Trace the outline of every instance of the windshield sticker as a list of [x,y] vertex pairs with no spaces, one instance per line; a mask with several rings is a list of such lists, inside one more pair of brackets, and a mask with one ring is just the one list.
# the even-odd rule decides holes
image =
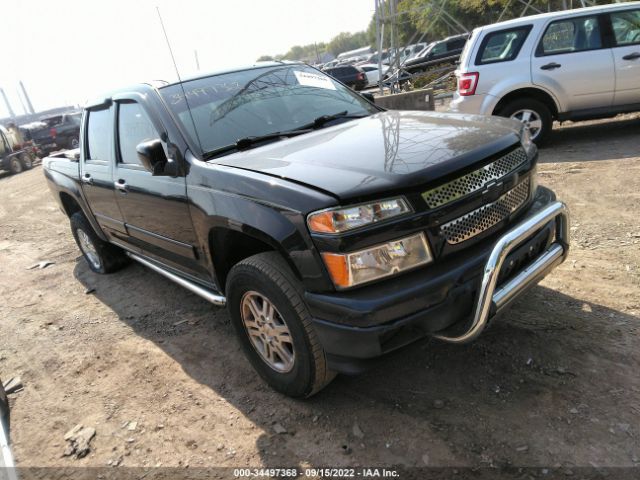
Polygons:
[[235,81],[234,82],[230,82],[211,84],[200,87],[190,89],[173,94],[170,98],[170,104],[175,105],[180,104],[185,97],[189,100],[200,98],[207,99],[210,101],[227,98],[229,93],[235,93],[241,90],[241,86],[239,82]]
[[336,88],[333,82],[330,78],[325,75],[299,71],[293,71],[300,85],[325,89],[336,90]]

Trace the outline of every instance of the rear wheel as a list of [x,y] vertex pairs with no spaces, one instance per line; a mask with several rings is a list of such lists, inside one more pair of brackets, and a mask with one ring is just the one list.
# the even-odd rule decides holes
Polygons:
[[71,228],[74,238],[91,270],[97,273],[105,274],[114,272],[119,270],[129,263],[129,259],[125,254],[123,250],[109,243],[104,241],[97,235],[88,221],[82,212],[77,212],[70,217]]
[[20,160],[25,170],[31,169],[33,165],[32,159],[31,158],[27,153],[23,153],[20,157]]
[[530,130],[531,138],[536,144],[541,145],[547,141],[553,125],[553,118],[549,109],[544,103],[532,98],[522,98],[524,99],[515,100],[509,103],[497,113],[498,115],[514,119],[519,121],[527,126]]
[[324,351],[313,328],[310,315],[304,302],[299,283],[282,257],[273,251],[249,257],[233,267],[228,277],[226,289],[228,304],[233,324],[245,354],[256,371],[275,390],[293,397],[308,397],[318,392],[335,377],[335,373],[328,369]]
[[75,149],[79,148],[79,140],[77,137],[73,137],[69,140],[68,144],[68,148],[71,149]]

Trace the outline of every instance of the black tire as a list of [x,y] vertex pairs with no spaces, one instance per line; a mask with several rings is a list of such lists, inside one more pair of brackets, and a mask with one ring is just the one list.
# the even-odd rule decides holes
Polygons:
[[24,167],[18,156],[14,156],[9,159],[9,169],[12,174],[17,174],[21,173],[24,169]]
[[[82,212],[76,212],[71,216],[70,221],[73,236],[84,257],[90,269],[96,273],[105,274],[116,272],[121,269],[129,263],[129,257],[127,257],[123,250],[116,246],[102,240],[96,233]],[[82,241],[83,232],[95,251],[95,256],[92,260],[92,255],[87,250]]]
[[22,164],[24,169],[27,170],[31,169],[33,167],[33,163],[31,158],[27,153],[23,153],[20,157],[20,160]]
[[[312,325],[310,315],[303,299],[300,283],[296,278],[283,258],[275,252],[266,252],[249,257],[233,267],[226,282],[227,302],[233,325],[245,354],[256,371],[273,389],[291,397],[310,397],[326,386],[335,377],[335,373],[328,368],[324,351]],[[289,330],[294,352],[293,366],[290,371],[283,373],[276,370],[263,359],[250,339],[242,318],[241,305],[246,293],[256,292],[265,297],[272,303]]]
[[532,136],[532,140],[539,146],[544,144],[549,138],[553,125],[553,117],[548,107],[543,103],[533,98],[524,98],[512,101],[511,101],[498,112],[498,115],[509,118],[518,112],[524,110],[530,110],[536,113],[541,121],[542,126],[535,137]]
[[79,148],[79,139],[76,137],[71,137],[68,141],[67,149],[74,149]]

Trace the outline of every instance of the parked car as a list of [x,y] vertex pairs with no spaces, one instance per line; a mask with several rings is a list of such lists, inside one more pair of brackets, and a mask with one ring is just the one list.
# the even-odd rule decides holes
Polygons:
[[354,373],[363,369],[367,361],[430,334],[454,344],[476,339],[493,317],[566,258],[568,250],[568,218],[564,205],[536,181],[537,150],[523,124],[507,119],[409,111],[384,111],[342,84],[303,63],[274,63],[243,69],[216,73],[172,84],[144,84],[102,96],[85,106],[78,159],[58,153],[44,160],[44,172],[52,194],[70,220],[71,231],[91,270],[98,273],[112,273],[133,259],[217,305],[226,305],[242,348],[256,371],[276,390],[292,396],[309,396],[319,391],[339,372]]
[[5,170],[11,172],[12,174],[16,174],[33,167],[33,162],[29,152],[23,149],[14,148],[14,144],[11,139],[7,131],[4,127],[0,127],[0,170]]
[[325,73],[340,81],[354,90],[361,90],[367,86],[367,78],[364,71],[359,67],[351,65],[337,65],[339,66],[324,69],[324,73]]
[[[378,65],[370,64],[364,64],[359,66],[364,72],[367,80],[366,85],[369,87],[378,85],[379,80],[381,76],[379,71]],[[389,67],[385,65],[382,65],[382,76],[386,73]]]
[[452,111],[504,116],[519,120],[528,125],[534,142],[541,143],[548,138],[555,120],[581,120],[608,117],[625,112],[640,110],[640,1],[549,13],[504,22],[475,29],[463,56],[457,73],[458,90],[450,107]]
[[414,57],[408,60],[403,63],[403,69],[410,73],[416,73],[426,71],[431,66],[438,63],[442,63],[455,64],[459,59],[470,34],[462,34],[460,35],[452,36],[439,41],[433,42],[426,47]]
[[45,118],[38,122],[34,122],[27,126],[29,130],[31,138],[46,155],[54,151],[64,149],[74,149],[79,147],[79,134],[80,130],[81,112],[67,114],[57,115]]

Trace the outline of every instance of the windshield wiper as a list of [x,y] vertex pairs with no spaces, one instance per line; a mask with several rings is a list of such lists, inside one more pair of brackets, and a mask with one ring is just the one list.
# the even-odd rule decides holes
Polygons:
[[327,123],[333,120],[343,118],[362,118],[370,115],[367,114],[351,114],[346,110],[334,114],[328,115],[323,115],[316,118],[308,124],[301,126],[300,129],[315,129],[323,127]]
[[271,140],[275,140],[286,137],[291,137],[310,132],[315,129],[321,128],[327,123],[333,120],[344,118],[362,118],[370,115],[368,114],[351,114],[347,110],[329,115],[323,115],[316,118],[311,122],[305,125],[299,127],[293,130],[278,132],[257,136],[246,137],[238,139],[234,143],[215,149],[204,154],[204,159],[209,160],[218,156],[229,152],[246,150],[261,142]]
[[285,137],[291,137],[310,132],[311,128],[307,127],[283,132],[275,132],[258,136],[244,137],[237,140],[233,143],[213,150],[205,153],[203,157],[207,160],[228,152],[245,150],[250,148],[256,144],[265,141],[279,139]]

